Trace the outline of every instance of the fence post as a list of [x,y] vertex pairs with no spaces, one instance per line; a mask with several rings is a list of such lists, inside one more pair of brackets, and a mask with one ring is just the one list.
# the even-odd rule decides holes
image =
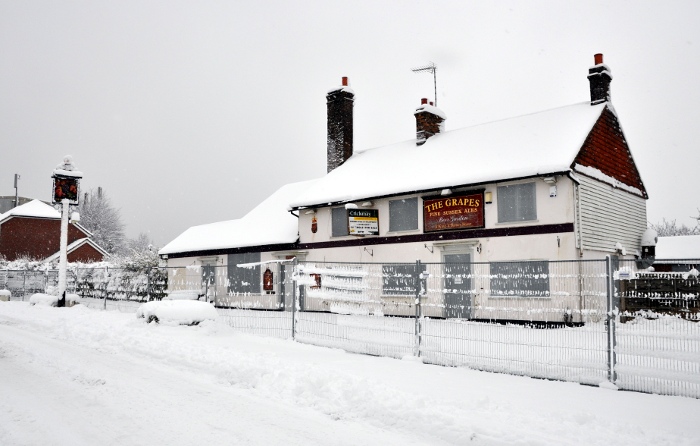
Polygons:
[[421,293],[421,263],[418,259],[415,266],[414,277],[415,305],[416,310],[415,315],[415,339],[414,356],[420,357],[421,351],[421,340],[422,331],[421,322],[422,316]]
[[298,271],[298,260],[296,256],[292,263],[293,268],[292,269],[292,339],[295,340],[296,338],[296,332],[297,302]]
[[26,278],[27,272],[26,268],[23,272],[23,295],[22,300],[25,301],[26,299],[27,290],[26,289]]
[[146,291],[146,300],[147,302],[151,300],[151,269],[149,266],[146,271],[147,284]]
[[[103,309],[107,311],[107,282],[103,282],[104,287],[103,294]],[[105,266],[105,272],[104,279],[108,281],[109,274],[108,270],[109,271],[107,266]]]
[[606,325],[607,337],[608,369],[608,378],[609,382],[613,383],[617,380],[616,365],[616,319],[617,307],[615,303],[614,270],[611,255],[606,256],[606,282],[607,300]]

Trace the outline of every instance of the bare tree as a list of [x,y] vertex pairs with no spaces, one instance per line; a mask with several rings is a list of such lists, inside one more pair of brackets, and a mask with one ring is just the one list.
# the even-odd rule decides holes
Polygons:
[[85,194],[83,199],[79,207],[79,212],[81,217],[80,224],[91,232],[93,240],[104,249],[111,254],[118,253],[124,249],[125,240],[124,231],[124,226],[121,220],[120,214],[118,209],[114,208],[106,194],[98,186],[97,190],[91,190]]
[[127,251],[130,251],[134,253],[139,253],[148,251],[151,252],[157,251],[147,233],[142,232],[134,239],[127,239],[125,244]]
[[678,224],[675,219],[671,220],[662,219],[662,221],[656,224],[651,224],[650,227],[655,230],[659,237],[692,235],[700,235],[700,209],[699,212],[699,216],[694,218],[699,221],[693,228],[684,224]]

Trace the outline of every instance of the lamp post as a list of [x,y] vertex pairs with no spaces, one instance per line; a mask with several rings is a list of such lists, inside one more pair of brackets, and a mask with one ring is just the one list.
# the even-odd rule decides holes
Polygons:
[[63,160],[53,171],[53,185],[52,202],[55,204],[61,204],[61,222],[60,245],[59,274],[59,294],[58,307],[65,307],[66,289],[67,251],[68,229],[68,224],[70,212],[70,205],[79,205],[79,182],[82,177],[82,172],[76,170],[71,155],[66,155]]

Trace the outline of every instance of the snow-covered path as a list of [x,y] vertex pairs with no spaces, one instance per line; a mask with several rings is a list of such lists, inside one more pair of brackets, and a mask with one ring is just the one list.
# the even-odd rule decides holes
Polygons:
[[63,309],[28,305],[22,302],[0,302],[0,445],[78,445],[305,444],[353,445],[358,444],[471,444],[484,445],[617,444],[700,445],[700,400],[622,392],[564,383],[426,365],[413,361],[363,356],[276,339],[260,338],[238,333],[217,322],[191,327],[146,324],[132,315],[77,307]]

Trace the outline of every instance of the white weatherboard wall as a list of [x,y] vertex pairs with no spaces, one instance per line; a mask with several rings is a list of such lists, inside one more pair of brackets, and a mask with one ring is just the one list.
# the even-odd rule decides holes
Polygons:
[[581,238],[583,250],[615,252],[617,242],[625,248],[627,255],[634,255],[640,248],[641,237],[646,228],[647,221],[646,210],[646,199],[614,187],[610,185],[582,175],[577,175],[580,181],[579,192],[581,212]]

